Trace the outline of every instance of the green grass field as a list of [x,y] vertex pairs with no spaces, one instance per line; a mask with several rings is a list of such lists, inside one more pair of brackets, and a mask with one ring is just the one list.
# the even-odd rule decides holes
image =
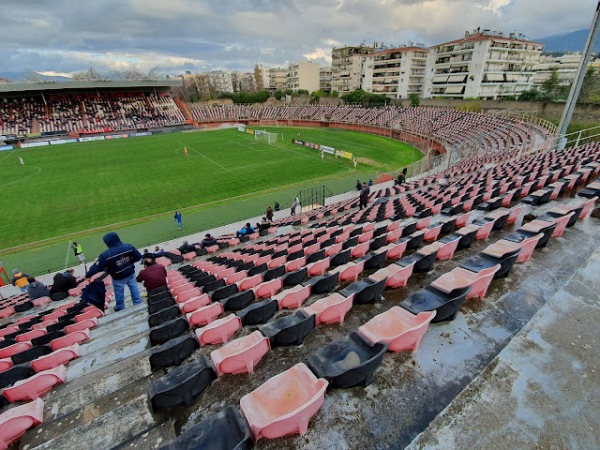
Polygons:
[[[17,253],[30,248],[42,259],[39,248],[52,244],[65,248],[69,240],[95,234],[109,227],[116,229],[146,224],[135,235],[138,244],[173,238],[170,222],[175,209],[183,210],[187,234],[262,213],[266,202],[278,201],[284,206],[301,188],[325,184],[336,193],[352,189],[356,178],[363,178],[403,167],[422,155],[405,144],[382,137],[346,131],[303,128],[267,128],[283,135],[283,140],[273,145],[255,141],[253,136],[233,129],[205,132],[175,133],[119,140],[82,143],[0,152],[0,208],[5,212],[0,223],[0,257],[7,262],[20,263]],[[291,139],[301,132],[301,139],[351,151],[360,160],[356,171],[350,161],[328,155],[322,161],[319,152],[292,144]],[[194,221],[194,215],[203,211],[204,215]],[[188,148],[189,156],[184,155],[183,147]],[[19,156],[25,160],[24,167],[19,162]]]

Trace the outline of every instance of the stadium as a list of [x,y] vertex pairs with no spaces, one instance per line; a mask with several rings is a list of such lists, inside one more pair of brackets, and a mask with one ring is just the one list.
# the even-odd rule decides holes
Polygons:
[[[594,433],[586,429],[599,357],[594,356],[599,264],[597,218],[590,217],[599,195],[600,149],[596,142],[567,135],[567,148],[559,149],[555,126],[537,118],[429,107],[326,105],[247,105],[215,106],[187,104],[170,95],[175,80],[0,85],[1,147],[2,174],[3,210],[10,210],[16,197],[26,198],[29,210],[2,223],[3,270],[24,269],[50,284],[73,240],[83,243],[89,262],[104,249],[101,236],[112,230],[139,248],[159,246],[166,252],[156,261],[167,269],[168,286],[150,291],[141,305],[115,311],[111,277],[96,277],[105,288],[100,307],[80,300],[88,282],[81,265],[75,268],[79,283],[62,301],[44,297],[32,301],[9,286],[3,288],[0,310],[0,448],[40,449],[261,448],[474,448],[492,445],[503,430],[514,431],[514,448],[524,448],[528,433],[544,435],[547,447],[564,447],[572,437],[582,449],[596,446]],[[268,229],[236,236],[243,224],[259,222],[267,204],[281,203]],[[360,208],[357,182],[372,179],[366,208]],[[176,231],[172,212],[182,209],[185,227]],[[213,246],[196,245],[209,230],[218,240]],[[296,197],[302,207],[291,215],[290,206]],[[123,201],[106,203],[103,192]],[[574,406],[561,396],[577,398]],[[397,180],[404,167],[407,179]]]

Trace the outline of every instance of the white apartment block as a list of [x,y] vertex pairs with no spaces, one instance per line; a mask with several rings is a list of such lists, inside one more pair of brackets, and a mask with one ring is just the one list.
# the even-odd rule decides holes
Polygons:
[[320,90],[327,92],[331,92],[332,74],[332,69],[330,65],[325,67],[320,67],[319,76]]
[[268,72],[269,78],[268,87],[270,91],[283,90],[287,89],[287,85],[288,71],[287,69],[279,68],[270,68]]
[[376,51],[376,46],[350,46],[332,49],[332,76],[331,87],[332,91],[337,91],[342,95],[349,93],[362,88],[363,60],[365,56]]
[[508,37],[496,32],[482,31],[478,29],[470,33],[466,32],[464,38],[433,46],[429,55],[425,90],[423,97],[498,99],[504,97],[517,96],[533,87],[534,67],[539,62],[542,48],[541,44],[518,38],[512,32]]
[[220,70],[218,71],[212,71],[205,74],[208,76],[209,84],[214,90],[218,92],[227,92],[234,93],[234,88],[233,81],[231,72],[226,70]]
[[550,56],[542,56],[540,62],[534,66],[533,70],[534,72],[533,83],[536,88],[540,89],[543,83],[551,77],[553,70],[556,70],[558,77],[559,85],[564,86],[570,85],[575,79],[578,68],[582,57],[581,53],[569,53],[558,57]]
[[400,47],[402,48],[389,49],[370,54],[365,57],[363,66],[364,76],[362,83],[362,89],[370,93],[384,95],[390,98],[407,98],[411,94],[422,96],[425,84],[426,69],[429,49],[418,47]]
[[304,89],[311,93],[320,89],[320,68],[318,63],[314,62],[300,62],[298,63],[294,63],[289,65],[288,69],[287,88],[296,91],[300,89]]

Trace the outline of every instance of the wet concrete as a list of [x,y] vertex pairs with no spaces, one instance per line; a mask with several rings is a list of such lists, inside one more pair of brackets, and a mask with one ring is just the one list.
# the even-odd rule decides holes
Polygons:
[[410,445],[409,449],[454,449],[458,448],[521,449],[555,448],[584,449],[600,448],[600,354],[597,350],[600,340],[598,333],[598,314],[600,310],[600,250],[596,250],[590,258],[547,302],[523,329],[492,362]]

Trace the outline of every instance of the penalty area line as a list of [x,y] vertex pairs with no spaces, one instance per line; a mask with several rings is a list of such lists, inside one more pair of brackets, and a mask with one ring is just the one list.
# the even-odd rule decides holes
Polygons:
[[197,150],[187,145],[180,141],[176,141],[180,144],[189,149],[190,149],[196,153],[200,156],[208,160],[214,164],[218,166],[227,172],[231,171],[219,163],[215,161],[209,157],[203,154]]

